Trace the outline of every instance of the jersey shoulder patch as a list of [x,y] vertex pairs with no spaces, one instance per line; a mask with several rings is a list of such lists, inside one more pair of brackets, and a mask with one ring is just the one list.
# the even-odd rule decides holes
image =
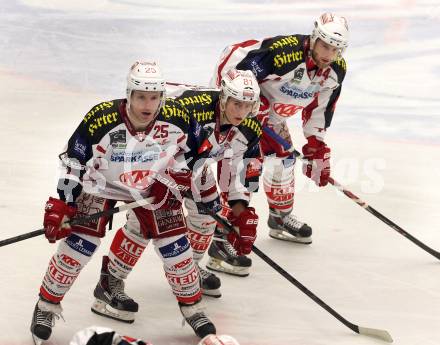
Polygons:
[[215,122],[215,113],[216,107],[219,97],[220,91],[213,89],[208,89],[204,90],[189,90],[185,91],[182,95],[176,98],[177,101],[188,110],[188,113],[192,115],[196,120],[198,122],[203,125],[204,124],[212,122]]
[[257,119],[253,118],[246,118],[239,126],[240,131],[245,135],[249,142],[253,142],[257,138],[261,137],[262,133],[262,126],[260,122]]
[[271,39],[267,44],[272,56],[272,62],[275,74],[280,75],[280,76],[290,72],[306,60],[306,56],[304,48],[305,39],[308,37],[304,35],[291,35],[287,36],[278,36]]
[[345,78],[347,67],[345,59],[341,58],[331,64],[332,69],[334,70],[338,78],[338,83],[341,84]]
[[92,138],[98,137],[101,133],[106,133],[112,128],[116,126],[122,122],[121,116],[119,112],[119,106],[122,101],[124,101],[121,99],[103,102],[102,102],[94,106],[85,116],[82,123],[88,136]]
[[182,106],[179,102],[171,98],[167,98],[165,103],[160,112],[156,120],[161,120],[175,125],[180,128],[187,134],[190,124],[190,116],[186,108]]
[[283,50],[286,48],[290,47],[296,49],[303,46],[304,42],[304,40],[307,36],[302,35],[298,35],[294,34],[296,35],[288,35],[276,36],[269,39],[265,39],[263,42],[263,47],[267,47],[270,51],[278,50],[279,49]]

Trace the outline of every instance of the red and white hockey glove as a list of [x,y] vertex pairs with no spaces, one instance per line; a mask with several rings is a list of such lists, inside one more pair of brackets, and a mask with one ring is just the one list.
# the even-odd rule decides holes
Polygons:
[[71,232],[71,228],[69,224],[63,224],[68,221],[75,216],[76,212],[76,208],[68,205],[63,201],[55,198],[49,197],[49,199],[46,203],[45,208],[44,220],[43,223],[46,237],[50,243],[54,243],[58,240],[65,237],[69,236]]
[[182,206],[183,194],[191,189],[191,183],[192,173],[190,170],[178,171],[167,170],[165,173],[157,174],[153,183],[150,188],[149,195],[154,197],[154,205],[161,209],[178,209]]
[[303,146],[302,150],[305,160],[303,164],[303,173],[314,181],[316,185],[321,186],[325,186],[328,184],[330,176],[330,154],[331,150],[324,142],[320,141],[314,136],[307,137],[308,143]]
[[256,239],[256,231],[258,223],[258,217],[255,213],[255,209],[251,207],[248,207],[237,216],[232,213],[228,216],[228,219],[233,226],[236,227],[238,232],[232,231],[228,233],[227,238],[228,242],[238,251],[238,255],[249,254]]

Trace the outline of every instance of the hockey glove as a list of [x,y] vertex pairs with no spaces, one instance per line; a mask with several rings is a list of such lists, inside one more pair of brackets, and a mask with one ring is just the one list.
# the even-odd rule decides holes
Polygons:
[[238,255],[248,254],[252,251],[252,246],[256,239],[256,231],[258,223],[258,217],[255,213],[255,209],[251,207],[247,207],[246,209],[239,214],[239,216],[235,216],[232,212],[228,217],[228,219],[238,232],[232,231],[228,233],[227,237],[228,241],[237,251]]
[[76,208],[68,205],[63,201],[55,198],[49,197],[49,199],[46,203],[45,208],[44,220],[43,223],[46,237],[50,243],[54,243],[58,240],[65,237],[70,236],[71,230],[70,224],[65,223],[75,216],[76,212]]
[[192,172],[188,170],[177,171],[167,170],[166,172],[159,174],[159,173],[155,176],[155,180],[151,186],[150,189],[149,195],[154,197],[153,204],[157,206],[157,208],[164,209],[179,209],[182,205],[183,194],[191,189],[191,182]]
[[316,185],[321,186],[325,186],[328,184],[330,176],[330,155],[331,149],[323,142],[318,140],[315,136],[307,137],[308,143],[303,146],[302,150],[305,160],[303,164],[303,173],[314,181]]

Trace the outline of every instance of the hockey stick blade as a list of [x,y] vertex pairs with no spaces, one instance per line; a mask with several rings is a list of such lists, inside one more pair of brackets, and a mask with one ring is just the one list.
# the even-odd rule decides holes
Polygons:
[[387,342],[391,343],[394,341],[393,340],[390,334],[385,330],[371,328],[363,327],[358,327],[359,331],[358,333],[364,335],[373,337]]
[[334,317],[347,327],[353,331],[359,334],[374,337],[389,342],[393,341],[390,335],[387,331],[373,328],[361,327],[349,321],[322,300],[310,290],[295,278],[291,275],[275,262],[259,249],[254,245],[252,247],[252,251],[270,266],[287,280],[298,288],[302,292],[310,298],[316,303],[328,312]]

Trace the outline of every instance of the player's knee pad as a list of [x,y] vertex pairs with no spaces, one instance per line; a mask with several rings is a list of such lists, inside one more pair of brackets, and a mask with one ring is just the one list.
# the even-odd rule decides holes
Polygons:
[[112,275],[121,279],[125,279],[131,271],[139,259],[148,243],[148,241],[136,232],[131,232],[124,227],[122,227],[117,231],[110,248],[108,269]]
[[53,255],[50,261],[40,289],[40,294],[48,301],[56,303],[62,300],[64,296],[73,284],[82,269],[90,260],[100,243],[100,239],[94,236],[74,233],[59,243],[57,252]]
[[164,265],[165,275],[173,292],[179,302],[191,304],[200,299],[201,295],[199,276],[198,270],[193,259],[193,253],[189,241],[185,235],[180,235],[167,238],[158,239],[154,240],[155,250],[162,260]]
[[196,205],[193,200],[185,199],[185,204],[188,214],[186,218],[188,231],[187,236],[191,244],[193,251],[195,261],[201,260],[204,254],[208,248],[210,244],[215,228],[216,222],[211,216],[204,214],[200,214],[197,209]]
[[270,207],[285,212],[290,212],[292,209],[294,201],[294,187],[295,183],[294,174],[294,164],[286,167],[284,162],[278,159],[274,159],[272,164],[268,164],[268,168],[265,172],[263,178],[263,183],[268,202]]

